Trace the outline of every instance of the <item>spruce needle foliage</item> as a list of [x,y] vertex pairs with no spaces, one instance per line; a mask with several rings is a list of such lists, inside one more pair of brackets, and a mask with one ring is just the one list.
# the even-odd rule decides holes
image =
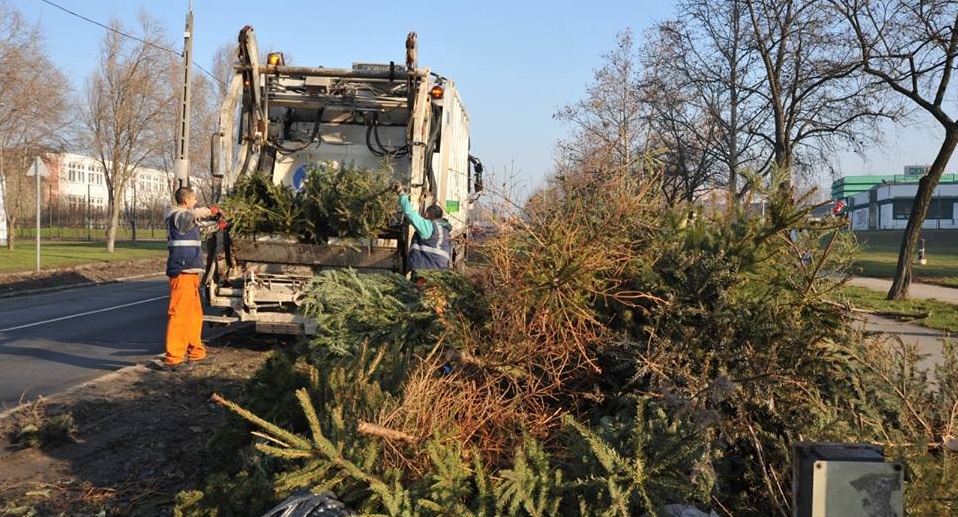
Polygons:
[[[425,288],[417,288],[398,275],[364,275],[348,270],[318,274],[302,301],[302,313],[318,321],[319,336],[303,344],[284,365],[308,364],[308,381],[290,398],[265,385],[259,389],[288,408],[273,413],[283,424],[228,406],[256,427],[256,449],[281,465],[272,472],[277,496],[300,486],[335,491],[352,507],[371,515],[408,516],[656,515],[668,503],[690,504],[744,517],[791,514],[791,446],[798,441],[844,441],[882,444],[889,458],[907,463],[906,504],[914,515],[947,515],[955,512],[958,420],[958,356],[950,346],[932,384],[918,365],[913,345],[869,339],[856,329],[849,303],[835,296],[856,244],[837,220],[813,221],[807,200],[793,194],[778,172],[757,192],[767,200],[765,217],[750,208],[751,199],[729,200],[718,210],[692,205],[664,206],[656,197],[656,179],[605,171],[565,177],[532,199],[523,214],[485,247],[490,266],[466,276],[430,274]],[[276,381],[291,390],[290,377]],[[290,407],[303,416],[291,419]]]
[[354,270],[327,270],[318,274],[305,289],[301,305],[301,313],[314,319],[317,324],[317,334],[309,344],[319,351],[341,356],[354,354],[366,341],[387,347],[395,345],[409,350],[432,346],[436,337],[436,313],[426,306],[419,290],[401,275],[388,273],[362,274]]
[[517,448],[512,468],[500,470],[499,475],[502,479],[498,486],[499,511],[504,515],[527,515],[531,517],[544,517],[558,515],[562,499],[560,491],[563,485],[562,471],[552,465],[549,457],[544,450],[541,444],[534,440],[527,438],[522,447]]
[[299,192],[281,184],[274,184],[268,173],[256,172],[240,177],[222,204],[222,209],[230,220],[232,235],[247,238],[278,235],[292,238],[304,243],[325,244],[330,237],[348,237],[352,238],[375,237],[386,230],[392,216],[398,212],[395,196],[388,187],[393,172],[387,167],[371,170],[325,162],[309,164],[303,187]]
[[397,211],[396,199],[389,187],[392,171],[386,167],[374,170],[367,170],[328,163],[318,163],[308,166],[301,199],[304,211],[310,223],[306,237],[320,243],[326,237],[366,237],[375,236],[385,230],[390,216]]
[[282,185],[274,184],[269,176],[264,173],[257,172],[239,177],[233,190],[222,202],[222,209],[229,219],[233,236],[281,235],[293,238],[303,233],[308,223],[302,206],[293,190]]
[[685,420],[670,418],[662,406],[650,400],[638,400],[635,412],[627,411],[603,418],[597,427],[589,428],[566,415],[564,422],[575,435],[568,437],[570,461],[575,467],[569,469],[575,476],[572,485],[576,494],[597,515],[634,516],[644,511],[656,516],[656,508],[678,501],[708,504],[715,480],[710,465],[713,458],[709,451],[708,434]]

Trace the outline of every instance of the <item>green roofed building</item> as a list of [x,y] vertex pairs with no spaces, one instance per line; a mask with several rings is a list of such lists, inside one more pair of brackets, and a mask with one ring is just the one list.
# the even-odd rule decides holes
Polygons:
[[[927,172],[929,166],[906,166],[903,174],[879,175],[846,176],[833,181],[831,187],[831,200],[847,200],[860,193],[868,191],[872,188],[879,185],[917,183]],[[958,182],[958,174],[943,174],[940,183],[951,183]]]
[[[927,173],[929,166],[906,166],[903,174],[887,175],[845,176],[833,182],[831,194],[835,202],[841,201],[845,203],[844,212],[849,215],[850,229],[855,230],[888,230],[904,228],[909,219],[912,205],[918,187],[917,183]],[[958,175],[952,173],[943,175],[933,194],[927,214],[922,227],[930,229],[958,229]]]

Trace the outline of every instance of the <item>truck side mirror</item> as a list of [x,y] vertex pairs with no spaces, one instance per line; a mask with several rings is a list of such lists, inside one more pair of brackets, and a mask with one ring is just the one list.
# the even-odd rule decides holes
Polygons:
[[211,134],[210,141],[210,173],[212,177],[222,178],[224,174],[219,170],[220,154],[220,146],[221,133],[217,131]]
[[484,188],[482,175],[484,169],[480,160],[470,154],[469,161],[473,167],[472,182],[473,192],[477,193],[483,191]]

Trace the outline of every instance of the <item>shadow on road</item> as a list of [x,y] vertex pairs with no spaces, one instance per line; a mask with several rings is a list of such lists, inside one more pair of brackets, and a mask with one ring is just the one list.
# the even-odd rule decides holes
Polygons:
[[[30,357],[61,363],[66,365],[85,368],[111,371],[120,368],[134,365],[135,362],[114,360],[76,355],[45,349],[34,348],[25,346],[12,346],[0,341],[0,356],[7,355]],[[140,350],[136,355],[143,355],[144,351]],[[128,355],[133,355],[132,350]]]

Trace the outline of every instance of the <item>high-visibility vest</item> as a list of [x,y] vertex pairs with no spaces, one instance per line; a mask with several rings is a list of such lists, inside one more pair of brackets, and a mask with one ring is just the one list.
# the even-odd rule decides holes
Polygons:
[[423,239],[417,231],[413,237],[411,246],[408,255],[408,269],[413,270],[438,269],[449,269],[451,253],[451,237],[448,229],[433,220],[434,230],[429,239]]
[[173,278],[185,271],[193,273],[203,271],[205,267],[202,257],[200,228],[195,225],[185,232],[180,232],[176,227],[175,220],[177,215],[185,210],[175,209],[166,219],[167,231],[167,242],[169,253],[167,262],[166,273],[168,277]]

